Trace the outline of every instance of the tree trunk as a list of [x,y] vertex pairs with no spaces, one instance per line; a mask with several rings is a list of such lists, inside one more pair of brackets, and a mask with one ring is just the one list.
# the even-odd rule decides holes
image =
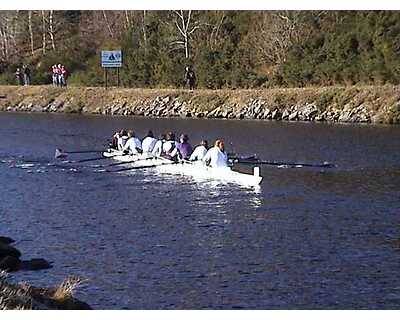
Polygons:
[[146,24],[146,10],[143,11],[142,27],[143,33],[144,47],[145,53],[147,50],[147,41]]
[[54,35],[53,18],[53,10],[50,10],[49,17],[49,32],[51,40],[52,48],[54,50],[56,50]]
[[32,19],[32,11],[29,11],[28,14],[28,25],[30,37],[31,51],[32,57],[34,54],[34,40],[33,36]]
[[126,26],[126,30],[129,30],[131,27],[131,23],[129,15],[129,11],[127,10],[125,10],[125,14]]
[[105,10],[101,11],[103,12],[103,16],[107,25],[108,30],[112,39],[113,37],[114,39],[114,35],[110,25],[108,21],[107,16]]
[[0,28],[0,35],[2,42],[2,54],[5,61],[9,60],[8,59],[8,47],[7,34],[5,30],[5,28]]
[[44,55],[46,52],[46,32],[47,34],[46,25],[45,11],[42,10],[41,12],[42,16],[42,51]]

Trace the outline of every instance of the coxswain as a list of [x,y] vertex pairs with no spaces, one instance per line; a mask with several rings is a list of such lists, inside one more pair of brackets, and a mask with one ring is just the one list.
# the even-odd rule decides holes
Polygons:
[[152,131],[150,130],[149,130],[146,137],[143,139],[142,143],[142,147],[143,153],[151,154],[157,142],[157,139],[155,139]]
[[182,134],[180,137],[180,142],[176,144],[176,147],[179,153],[179,157],[184,160],[189,160],[191,153],[192,155],[193,149],[189,142],[189,138],[187,134]]
[[190,156],[189,160],[192,161],[199,161],[203,159],[206,154],[208,150],[208,144],[207,140],[202,140],[200,144],[195,148],[193,152]]
[[215,168],[218,167],[228,167],[228,159],[227,154],[224,149],[224,141],[221,139],[217,139],[213,147],[208,150],[206,154],[202,160],[204,162],[210,166]]
[[153,156],[160,157],[162,153],[163,147],[163,145],[166,141],[166,135],[164,134],[160,134],[159,140],[156,143],[152,151]]
[[133,131],[134,130],[129,130],[127,136],[129,137],[128,138],[122,150],[124,153],[135,154],[141,154],[142,152],[142,146],[141,142],[135,135]]

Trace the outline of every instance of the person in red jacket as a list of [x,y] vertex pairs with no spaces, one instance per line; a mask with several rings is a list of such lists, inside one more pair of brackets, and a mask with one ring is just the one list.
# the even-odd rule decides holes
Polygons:
[[64,65],[61,65],[60,70],[60,85],[63,86],[67,86],[66,80],[67,76],[67,71]]

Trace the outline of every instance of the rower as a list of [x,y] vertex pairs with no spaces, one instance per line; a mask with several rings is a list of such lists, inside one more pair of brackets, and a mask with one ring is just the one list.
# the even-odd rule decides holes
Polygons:
[[206,154],[202,160],[203,162],[208,163],[209,166],[216,168],[224,167],[228,167],[228,158],[226,153],[224,149],[224,141],[221,139],[217,139],[213,147],[208,150]]
[[199,161],[203,159],[207,152],[208,148],[208,144],[207,140],[202,140],[200,144],[194,150],[189,159],[191,161]]
[[126,130],[122,129],[121,129],[119,133],[116,135],[117,141],[117,149],[121,151],[124,147],[128,139],[128,136]]
[[109,145],[110,148],[113,149],[117,150],[118,148],[118,143],[119,131],[118,131],[116,132],[115,132],[111,139],[111,143]]
[[193,151],[193,149],[189,142],[188,143],[189,138],[187,134],[181,134],[180,138],[180,142],[176,144],[176,147],[179,153],[180,158],[184,160],[188,160]]
[[162,148],[162,156],[166,158],[167,159],[176,161],[178,157],[178,150],[176,147],[175,134],[172,132],[168,132],[166,135],[166,140]]
[[140,141],[135,135],[133,131],[134,130],[129,130],[128,133],[128,139],[125,144],[122,151],[125,153],[126,152],[130,154],[138,154],[142,153],[142,145]]
[[153,150],[157,142],[157,139],[155,139],[152,131],[150,130],[149,130],[146,137],[143,139],[142,143],[142,147],[143,153],[148,153],[148,154],[152,153]]
[[160,157],[162,152],[163,146],[166,140],[166,135],[164,134],[160,134],[159,140],[156,143],[152,151],[153,156]]

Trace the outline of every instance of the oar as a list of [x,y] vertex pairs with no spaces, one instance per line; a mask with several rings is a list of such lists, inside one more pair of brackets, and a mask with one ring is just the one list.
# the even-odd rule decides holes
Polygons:
[[76,163],[81,163],[85,162],[94,161],[106,159],[110,159],[108,158],[103,156],[101,157],[93,158],[85,159],[74,161]]
[[[134,163],[138,161],[149,160],[154,158],[158,158],[156,157],[149,157],[147,158],[139,159],[122,162],[112,163],[101,167],[111,167],[127,164]],[[111,157],[110,159],[112,159]]]
[[[166,163],[154,164],[143,166],[123,168],[116,170],[107,170],[107,169],[104,171],[112,173],[113,172],[120,172],[132,170],[139,169],[144,169],[156,167],[160,166],[173,164],[177,162],[168,162]],[[171,161],[171,160],[161,157],[157,157],[157,156],[153,158],[164,160],[167,161]],[[127,163],[129,162],[125,162],[125,164]]]
[[90,150],[72,151],[66,151],[59,148],[56,148],[55,154],[55,158],[65,158],[69,155],[68,154],[91,153],[99,153],[105,151],[103,150]]
[[236,163],[249,164],[265,165],[280,166],[290,166],[295,167],[299,166],[304,167],[314,167],[327,168],[331,168],[335,167],[335,165],[328,162],[318,163],[311,163],[291,162],[270,161],[262,160],[246,160],[236,159],[235,161]]

